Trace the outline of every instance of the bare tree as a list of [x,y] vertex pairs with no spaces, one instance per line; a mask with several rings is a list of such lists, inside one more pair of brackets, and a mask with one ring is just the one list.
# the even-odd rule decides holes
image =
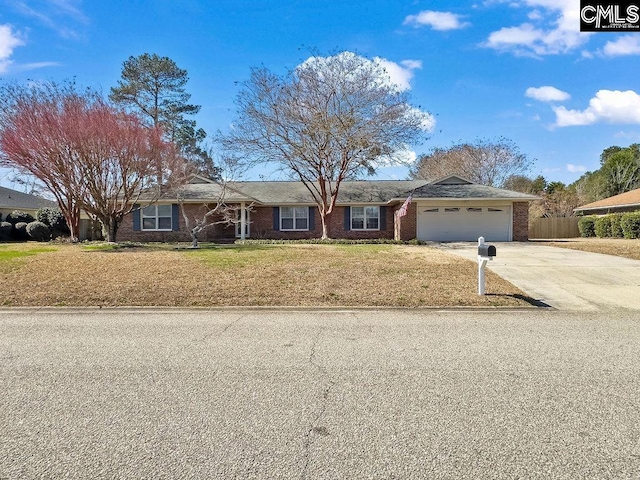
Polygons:
[[252,69],[250,80],[243,83],[236,100],[238,118],[228,134],[218,137],[228,151],[238,150],[254,162],[277,162],[285,170],[303,182],[317,204],[322,224],[322,238],[329,238],[330,219],[335,207],[341,182],[366,173],[371,174],[381,162],[392,163],[400,161],[400,154],[412,143],[420,139],[432,123],[432,117],[409,104],[407,94],[394,85],[380,63],[349,52],[343,52],[327,57],[313,56],[283,76],[277,75],[265,68]]
[[[212,197],[209,202],[196,204],[197,210],[191,209],[191,218],[187,210],[186,205],[194,205],[190,200],[190,191],[191,181],[197,171],[192,163],[184,163],[178,175],[174,174],[172,181],[174,186],[175,193],[186,228],[192,239],[192,248],[198,248],[199,235],[209,228],[218,225],[232,226],[239,222],[238,217],[239,207],[237,203],[229,204],[228,199],[233,189],[230,185],[232,181],[238,179],[243,168],[243,163],[236,158],[224,156],[215,163],[216,170],[222,174],[217,180],[210,179]],[[251,211],[253,204],[245,206],[246,211]],[[214,158],[213,154],[209,153],[210,158]]]
[[526,175],[533,163],[526,155],[520,152],[518,147],[510,140],[501,137],[494,140],[477,139],[474,143],[462,143],[456,144],[449,148],[434,148],[430,153],[419,158],[410,171],[411,178],[434,180],[453,174],[458,174],[474,182],[485,185],[500,187],[511,177],[515,175]]
[[101,221],[107,241],[115,241],[118,227],[124,216],[131,211],[141,193],[153,191],[158,196],[165,181],[182,161],[175,153],[173,145],[162,141],[160,129],[146,127],[138,117],[113,108],[94,92],[78,92],[71,84],[60,87],[54,84],[26,87],[11,86],[2,90],[11,100],[5,101],[0,122],[0,145],[5,163],[28,171],[47,187],[55,197],[72,233],[72,239],[77,240],[80,209]]

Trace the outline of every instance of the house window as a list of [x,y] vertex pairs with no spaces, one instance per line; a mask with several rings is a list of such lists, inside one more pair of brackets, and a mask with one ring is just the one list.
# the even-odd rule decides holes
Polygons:
[[488,208],[488,212],[502,212],[503,210],[499,208]]
[[467,210],[467,212],[480,213],[482,213],[482,208],[476,207],[469,207],[465,210]]
[[460,211],[460,208],[456,207],[448,207],[444,209],[445,212],[450,213],[455,213]]
[[280,230],[285,231],[304,231],[309,230],[309,207],[280,207]]
[[351,207],[351,230],[379,230],[380,220],[379,221],[380,213],[380,208],[377,206],[368,206],[364,207]]
[[150,205],[142,208],[142,230],[159,230],[168,231],[172,230],[172,205]]

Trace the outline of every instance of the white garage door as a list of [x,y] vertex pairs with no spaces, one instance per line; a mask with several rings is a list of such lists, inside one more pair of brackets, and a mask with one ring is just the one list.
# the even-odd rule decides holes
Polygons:
[[489,206],[432,206],[424,207],[418,206],[418,217],[417,227],[418,239],[432,241],[476,241],[480,235],[488,241],[511,241],[511,205]]

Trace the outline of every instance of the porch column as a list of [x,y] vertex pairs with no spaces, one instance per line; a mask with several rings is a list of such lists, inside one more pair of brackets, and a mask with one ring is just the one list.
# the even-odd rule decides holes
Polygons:
[[240,238],[241,240],[245,240],[246,236],[246,213],[245,202],[241,202],[240,219]]

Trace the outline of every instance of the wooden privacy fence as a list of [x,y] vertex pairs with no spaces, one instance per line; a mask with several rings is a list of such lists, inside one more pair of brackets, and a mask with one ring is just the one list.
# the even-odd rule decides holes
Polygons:
[[581,236],[578,229],[578,217],[550,217],[548,218],[542,218],[534,219],[529,228],[529,239],[568,238],[573,238]]

